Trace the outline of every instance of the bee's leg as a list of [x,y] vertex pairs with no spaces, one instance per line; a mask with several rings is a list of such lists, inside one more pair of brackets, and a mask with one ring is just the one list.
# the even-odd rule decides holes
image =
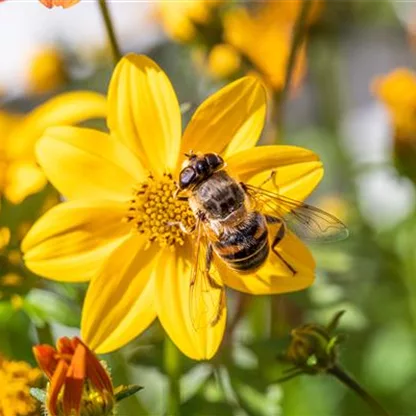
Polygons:
[[286,232],[286,228],[284,222],[279,218],[267,215],[265,216],[267,224],[280,224],[280,226],[273,239],[271,246],[271,248],[273,252],[285,265],[290,271],[293,275],[296,275],[296,271],[291,264],[288,263],[283,257],[276,249],[277,246],[284,237]]
[[206,268],[205,273],[211,289],[218,290],[221,292],[219,294],[220,298],[218,308],[210,323],[210,326],[215,326],[220,320],[223,314],[224,309],[225,305],[225,293],[224,286],[218,282],[211,276],[210,271],[213,259],[213,249],[212,244],[208,244],[206,254]]
[[222,289],[223,287],[224,286],[219,283],[211,276],[210,271],[213,259],[213,248],[212,244],[208,244],[206,254],[206,267],[205,271],[209,282],[211,287],[215,289]]
[[277,172],[276,170],[272,170],[270,173],[270,174],[259,186],[259,188],[263,188],[268,182],[272,181],[272,183],[277,192],[279,191],[279,187],[276,181]]
[[174,198],[180,201],[188,201],[189,197],[187,196],[181,196],[180,194],[181,190],[179,188],[177,189],[176,189],[173,195]]
[[183,233],[188,235],[192,234],[195,230],[196,228],[196,224],[192,225],[192,226],[187,228],[181,221],[170,221],[166,223],[169,226],[179,226],[179,227]]

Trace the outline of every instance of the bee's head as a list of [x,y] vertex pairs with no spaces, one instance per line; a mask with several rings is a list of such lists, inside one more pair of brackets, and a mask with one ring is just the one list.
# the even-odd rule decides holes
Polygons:
[[219,155],[212,153],[203,154],[190,152],[189,154],[184,154],[188,158],[184,163],[179,178],[179,188],[182,190],[191,189],[195,186],[209,177],[216,171],[220,169],[224,166],[224,160]]

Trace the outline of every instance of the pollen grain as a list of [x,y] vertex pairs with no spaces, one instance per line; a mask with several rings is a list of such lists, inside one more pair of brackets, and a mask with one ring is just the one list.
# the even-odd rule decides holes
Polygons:
[[165,174],[159,181],[150,175],[148,180],[137,185],[134,190],[134,195],[131,201],[126,220],[132,223],[136,231],[147,236],[149,244],[156,242],[162,247],[173,246],[178,244],[183,245],[185,236],[182,228],[191,229],[195,223],[195,217],[186,201],[181,201],[175,197],[175,192],[177,188],[171,174]]

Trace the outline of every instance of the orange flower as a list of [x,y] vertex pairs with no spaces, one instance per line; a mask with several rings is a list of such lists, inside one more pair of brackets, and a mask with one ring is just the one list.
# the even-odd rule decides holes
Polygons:
[[57,342],[56,349],[48,345],[38,345],[33,348],[34,354],[39,366],[50,380],[47,397],[46,406],[48,411],[51,416],[71,415],[80,416],[84,414],[83,409],[90,409],[94,406],[100,406],[100,414],[106,415],[111,414],[115,402],[113,386],[108,373],[97,358],[79,338],[75,337],[71,339],[62,336]]
[[39,0],[40,2],[48,8],[50,8],[60,6],[64,8],[68,8],[78,3],[81,0]]

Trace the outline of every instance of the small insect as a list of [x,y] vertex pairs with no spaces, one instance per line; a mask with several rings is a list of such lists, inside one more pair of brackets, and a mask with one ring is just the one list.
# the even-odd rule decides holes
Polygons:
[[183,231],[195,234],[195,251],[193,255],[190,288],[190,311],[192,324],[196,330],[209,325],[213,326],[220,320],[225,302],[225,290],[216,268],[212,266],[214,254],[222,260],[227,267],[241,274],[253,273],[265,263],[269,255],[276,255],[294,277],[297,272],[295,266],[289,263],[276,248],[289,228],[302,239],[317,241],[332,241],[344,239],[349,235],[345,225],[332,215],[310,205],[283,196],[262,188],[268,181],[272,181],[278,191],[275,181],[275,172],[259,187],[239,182],[227,173],[224,161],[219,155],[212,153],[205,154],[189,153],[179,176],[177,197],[188,202],[196,218],[195,228]]

